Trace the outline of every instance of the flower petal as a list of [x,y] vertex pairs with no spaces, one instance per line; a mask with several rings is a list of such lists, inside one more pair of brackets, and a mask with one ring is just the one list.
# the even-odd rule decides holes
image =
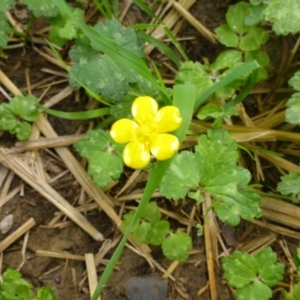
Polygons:
[[158,110],[158,111],[155,117],[157,123],[159,128],[159,132],[164,133],[173,131],[179,128],[182,122],[182,118],[181,118],[179,109],[177,107],[173,106],[165,106]]
[[136,140],[129,142],[125,147],[123,153],[123,159],[125,164],[130,167],[136,169],[140,169],[148,165],[150,161],[150,151],[148,147],[143,143],[140,142]]
[[135,133],[138,127],[139,127],[137,123],[129,119],[123,118],[124,119],[120,119],[113,124],[111,128],[110,133],[111,136],[114,141],[121,144],[129,142],[135,135]]
[[140,96],[135,99],[132,105],[131,110],[133,116],[139,125],[145,124],[152,123],[154,122],[155,114],[157,113],[158,109],[158,103],[152,98],[148,96]]
[[153,155],[159,160],[164,160],[168,159],[173,156],[175,152],[179,149],[179,142],[176,136],[169,134],[157,134],[152,137],[151,140],[150,150]]

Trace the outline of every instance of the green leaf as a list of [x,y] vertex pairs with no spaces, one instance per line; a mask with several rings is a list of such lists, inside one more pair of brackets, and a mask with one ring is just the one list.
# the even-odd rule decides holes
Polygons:
[[269,36],[266,31],[262,28],[256,27],[251,27],[247,32],[241,39],[240,41],[239,48],[244,51],[252,51],[259,50],[261,46],[267,42],[269,38]]
[[298,22],[299,18],[300,6],[300,0],[272,0],[267,7],[264,12],[266,18],[270,20],[273,24],[273,28],[274,32],[278,35],[286,35],[290,33],[295,34],[300,31],[300,22]]
[[244,23],[245,21],[245,25],[249,26],[253,26],[257,25],[263,21],[264,19],[264,11],[267,6],[267,4],[263,3],[261,3],[262,1],[257,5],[258,4],[254,4],[250,1],[252,5],[256,5],[250,7],[250,12],[246,17]]
[[164,220],[159,220],[153,223],[152,222],[150,229],[147,234],[144,241],[145,243],[153,245],[161,245],[164,241],[165,240],[167,235],[170,231],[170,226],[168,221]]
[[[104,22],[100,22],[95,25],[96,31],[102,34],[111,39],[116,43],[121,46],[135,54],[141,57],[146,56],[143,50],[144,46],[144,41],[133,28],[127,28],[123,27],[121,23],[115,19],[111,19]],[[94,49],[99,50],[96,44],[92,42],[91,44]]]
[[273,296],[270,288],[283,278],[284,266],[277,262],[276,254],[270,248],[266,248],[258,253],[256,256],[252,256],[245,252],[235,251],[234,254],[222,259],[222,265],[224,272],[224,276],[231,286],[237,288],[236,294],[236,298],[240,300],[245,299],[255,300],[258,299],[269,299]]
[[236,165],[238,157],[237,145],[235,141],[230,139],[229,133],[221,129],[208,130],[207,136],[202,134],[195,149],[195,153],[183,151],[175,157],[160,184],[160,191],[166,198],[176,200],[184,198],[187,194],[190,198],[203,202],[203,192],[209,192],[214,200],[214,209],[222,221],[225,221],[232,225],[237,225],[240,220],[240,216],[245,219],[251,219],[262,216],[259,206],[261,200],[259,195],[247,186],[251,177],[250,172],[246,169],[241,168]]
[[277,263],[277,257],[276,253],[272,251],[273,250],[269,247],[257,253],[255,257],[259,264],[259,277],[262,282],[271,287],[275,286],[278,282],[279,281],[283,279],[284,265]]
[[54,291],[51,287],[52,286],[47,286],[40,288],[37,292],[37,299],[40,300],[56,300],[57,298]]
[[[128,227],[131,222],[132,219],[135,213],[135,211],[131,211],[123,215],[123,219],[120,227],[121,227],[122,230],[127,230]],[[136,220],[132,227],[130,232],[134,232],[136,229],[140,221],[140,219]]]
[[4,103],[0,105],[0,128],[4,130],[8,130],[12,134],[17,134],[17,138],[20,140],[26,140],[31,136],[32,129],[30,124],[21,120],[31,121],[35,121],[39,117],[38,104],[38,100],[36,97],[28,95],[28,96],[19,95],[11,99],[9,104]]
[[293,75],[288,82],[290,86],[292,86],[296,91],[300,91],[300,73],[299,71],[297,72]]
[[299,203],[300,201],[300,174],[292,172],[288,172],[290,173],[281,177],[281,181],[277,186],[277,190],[283,195],[291,195],[294,203]]
[[[91,56],[86,55],[85,58],[82,58],[79,63],[73,65],[70,70],[73,75],[81,82],[95,93],[101,93],[106,100],[113,101],[118,101],[122,100],[126,92],[128,91],[130,82],[136,82],[137,78],[134,72],[130,70],[123,69],[123,67],[119,66],[107,56],[98,54],[99,55]],[[79,87],[78,83],[71,77],[70,80],[70,85],[74,87]],[[112,83],[117,82],[117,85]]]
[[226,19],[228,24],[232,31],[233,31],[239,34],[243,34],[248,30],[248,26],[246,25],[245,25],[244,21],[246,17],[250,12],[250,5],[244,2],[240,2],[233,6],[230,6],[227,13],[226,14]]
[[183,262],[187,260],[189,255],[189,252],[192,248],[192,241],[190,237],[186,233],[181,232],[172,234],[163,242],[162,247],[163,252],[166,257],[171,260],[177,260]]
[[212,103],[208,103],[207,105],[203,106],[197,115],[197,118],[201,120],[205,120],[207,118],[212,118],[216,119],[218,118],[222,118],[223,114],[222,107],[221,107],[216,104]]
[[286,121],[292,124],[300,124],[300,92],[299,94],[300,88],[300,72],[296,72],[292,78],[288,81],[289,85],[293,87],[298,92],[293,94],[291,98],[287,101],[286,106],[287,106],[286,113]]
[[14,3],[14,0],[3,0],[1,1],[0,12],[4,12],[3,13],[11,9]]
[[200,173],[199,169],[201,168],[200,157],[198,154],[194,154],[188,151],[183,151],[175,157],[160,184],[160,191],[166,198],[176,200],[183,199],[187,195],[188,191],[193,190],[198,190],[200,183]]
[[160,220],[161,216],[159,209],[156,203],[154,202],[150,202],[149,204],[148,202],[146,209],[142,212],[141,217],[147,220],[147,221],[154,222]]
[[283,299],[286,300],[300,300],[300,283],[298,283],[293,286],[293,294],[287,293],[285,290],[283,295],[284,296]]
[[237,290],[235,295],[237,300],[245,300],[243,299],[252,300],[257,300],[255,299],[265,300],[270,299],[272,296],[272,292],[270,288],[261,282],[257,280],[250,285],[248,285],[242,288]]
[[[131,231],[135,240],[138,244],[147,243],[147,244],[160,245],[165,239],[167,234],[170,230],[169,223],[164,220],[160,220],[161,216],[158,206],[155,202],[150,202],[143,211],[141,215],[141,219],[134,224]],[[121,228],[126,231],[134,215],[132,211],[124,215],[124,220],[122,221]]]
[[85,12],[78,8],[71,8],[73,12],[73,15],[71,19],[68,15],[62,15],[61,13],[54,17],[48,19],[51,26],[51,28],[49,32],[50,40],[60,46],[63,46],[66,41],[77,37],[78,32],[77,21],[83,19],[84,13]]
[[2,277],[3,281],[0,286],[1,290],[1,294],[4,298],[6,300],[17,300],[21,299],[28,300],[32,300],[34,295],[31,289],[32,289],[32,285],[21,277],[21,273],[11,268],[9,268],[3,273]]
[[11,133],[16,134],[18,139],[22,141],[28,140],[31,135],[32,131],[32,128],[30,124],[26,122],[18,122],[14,129],[10,131]]
[[86,137],[78,141],[74,146],[75,148],[81,155],[89,160],[88,173],[93,179],[100,188],[104,188],[112,180],[118,180],[123,171],[123,166],[122,153],[124,146],[116,143],[112,140],[109,133],[99,129],[88,132]]
[[249,188],[243,188],[242,192],[239,191],[239,186],[230,183],[223,186],[216,186],[206,187],[205,190],[213,194],[215,200],[214,209],[219,218],[224,222],[226,222],[232,226],[236,226],[240,221],[240,215],[243,219],[250,220],[263,216],[259,207],[261,200],[259,195],[255,192]]
[[39,17],[43,16],[48,17],[53,17],[57,15],[58,11],[58,9],[52,0],[21,0],[22,3],[28,6],[29,10],[36,16],[34,17]]
[[136,228],[133,232],[133,237],[137,244],[141,245],[145,240],[148,233],[149,230],[150,232],[151,224],[151,223],[143,221],[136,227]]
[[239,38],[237,34],[231,29],[229,25],[225,24],[224,24],[216,28],[215,32],[221,44],[222,44],[228,47],[237,47],[239,43]]
[[17,123],[16,119],[14,115],[11,111],[9,107],[9,104],[4,103],[0,105],[0,128],[4,130],[8,130],[10,131],[14,129],[17,124]]
[[216,60],[210,65],[210,69],[214,71],[217,71],[230,68],[242,62],[242,52],[237,50],[226,50],[219,54]]
[[0,12],[0,47],[2,48],[7,46],[8,40],[9,35],[11,31],[11,28],[4,13]]
[[212,166],[220,162],[224,164],[231,162],[237,162],[239,155],[237,151],[237,143],[231,139],[229,134],[227,131],[220,129],[215,129],[213,130],[209,130],[206,135],[201,135],[197,143],[198,144],[195,148],[196,152],[201,154],[201,156],[207,160]]
[[[129,89],[129,83],[136,83],[140,77],[131,70],[130,69],[126,69],[122,66],[118,65],[109,57],[101,54],[97,51],[90,47],[89,42],[84,38],[75,42],[77,43],[72,48],[69,54],[71,59],[75,62],[70,71],[72,74],[69,81],[71,86],[75,87],[79,87],[77,80],[95,93],[102,93],[103,97],[110,101],[118,101],[122,100]],[[111,84],[116,82],[119,84]],[[75,76],[76,80],[72,77]]]
[[258,49],[260,50],[253,51],[249,51],[245,52],[245,60],[246,62],[256,60],[260,66],[265,67],[269,65],[270,63],[270,59],[267,53],[262,50]]
[[[209,75],[201,64],[197,62],[196,63],[190,62],[186,62],[181,65],[181,66],[175,78],[175,84],[191,84],[195,86],[196,90],[196,97],[200,96],[201,93],[212,85],[212,81]],[[188,100],[187,98],[186,100],[187,104],[185,105],[189,105]]]
[[21,95],[18,95],[11,99],[10,104],[9,102],[9,107],[13,114],[20,117],[25,120],[27,121],[31,121],[32,122],[38,119],[39,115],[38,106],[38,100],[35,96],[29,95],[25,96]]
[[259,264],[255,257],[245,252],[235,251],[232,255],[222,258],[222,267],[224,272],[224,276],[231,286],[236,288],[240,288],[244,287],[250,283],[250,282],[255,281],[257,275],[259,270]]
[[285,112],[285,116],[286,122],[293,124],[300,124],[300,92],[296,93],[295,92],[289,100],[288,100],[286,104],[287,108]]

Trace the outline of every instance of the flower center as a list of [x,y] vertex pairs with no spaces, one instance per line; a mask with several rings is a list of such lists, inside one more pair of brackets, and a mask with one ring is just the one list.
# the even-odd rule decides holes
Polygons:
[[148,147],[150,144],[150,143],[152,136],[157,134],[158,132],[158,126],[154,123],[150,122],[146,122],[148,123],[145,123],[136,130],[136,134],[135,138],[139,140],[140,140],[140,142],[147,145]]

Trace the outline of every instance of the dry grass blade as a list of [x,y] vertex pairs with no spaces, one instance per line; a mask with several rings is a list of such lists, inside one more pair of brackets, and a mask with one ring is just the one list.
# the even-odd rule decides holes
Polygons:
[[[87,271],[89,286],[90,293],[91,299],[96,287],[98,282],[97,275],[97,271],[96,271],[94,255],[91,253],[86,253],[85,255],[85,259]],[[96,299],[100,300],[100,296]]]
[[7,153],[7,150],[0,148],[0,162],[13,171],[28,184],[47,199],[65,214],[73,221],[90,235],[96,240],[103,240],[102,234],[93,226],[89,223],[85,217],[81,214],[55,190],[48,184],[44,181],[41,180],[39,176],[35,176],[28,167],[20,158],[15,155]]
[[241,244],[236,248],[241,251],[245,251],[254,254],[262,250],[270,245],[275,241],[276,241],[276,236],[273,232],[269,234],[262,236],[260,236],[246,243],[242,244]]
[[200,34],[201,34],[212,43],[216,43],[217,42],[217,38],[215,34],[214,34],[203,25],[194,17],[193,17],[191,13],[187,12],[189,11],[181,5],[180,2],[174,1],[172,4],[175,9],[193,26],[197,29]]
[[300,233],[296,231],[291,230],[281,226],[275,225],[271,223],[266,223],[262,221],[256,220],[254,220],[256,219],[248,221],[270,231],[280,234],[284,236],[287,236],[297,240],[300,240]]
[[[178,13],[175,9],[171,9],[167,15],[166,15],[161,23],[169,29],[175,28],[174,27],[178,21],[181,17],[180,13]],[[160,40],[164,38],[166,34],[163,28],[159,27],[153,31],[151,35],[155,38]],[[184,9],[188,10],[195,2],[195,0],[179,0],[179,2]],[[150,44],[145,47],[145,53],[150,55],[151,51],[156,47],[151,44]],[[173,29],[173,33],[175,36],[175,33]]]
[[255,148],[250,147],[246,147],[249,149],[259,156],[264,158],[270,162],[277,167],[278,167],[287,171],[292,172],[300,173],[300,167],[297,165],[283,158],[270,153],[264,153],[260,151],[255,150]]
[[48,148],[52,148],[63,147],[72,145],[78,141],[80,139],[86,136],[85,134],[74,134],[76,135],[71,135],[61,136],[53,138],[43,138],[36,140],[32,140],[25,142],[17,142],[15,147],[11,148],[11,152],[21,152],[31,150],[41,149]]
[[37,250],[36,253],[37,256],[51,257],[54,258],[65,259],[72,260],[85,261],[85,257],[81,255],[77,255],[71,254],[64,252],[55,252],[51,251]]
[[36,224],[34,219],[32,218],[31,217],[28,221],[21,226],[14,232],[11,234],[1,242],[0,243],[0,253],[2,252],[20,237],[29,230]]
[[215,226],[213,218],[213,213],[211,209],[210,209],[212,204],[211,202],[210,195],[206,193],[205,196],[205,201],[203,204],[203,213],[205,217],[204,231],[205,243],[206,256],[210,288],[211,300],[217,300],[218,298],[216,282],[215,265],[217,260],[214,254],[216,251],[216,238]]

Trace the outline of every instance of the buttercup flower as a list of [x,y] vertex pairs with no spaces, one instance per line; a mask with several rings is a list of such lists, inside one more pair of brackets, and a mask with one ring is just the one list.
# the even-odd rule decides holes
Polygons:
[[158,110],[158,103],[152,98],[148,96],[142,96],[135,99],[132,105],[131,110],[134,120],[124,118],[117,121],[113,124],[110,133],[113,140],[118,143],[123,144],[127,143],[123,152],[123,159],[126,165],[135,169],[139,169],[144,167],[149,164],[151,153],[157,160],[166,160],[173,156],[175,152],[179,149],[179,142],[176,136],[166,133],[176,130],[181,125],[182,121],[178,108],[174,106],[166,106]]

